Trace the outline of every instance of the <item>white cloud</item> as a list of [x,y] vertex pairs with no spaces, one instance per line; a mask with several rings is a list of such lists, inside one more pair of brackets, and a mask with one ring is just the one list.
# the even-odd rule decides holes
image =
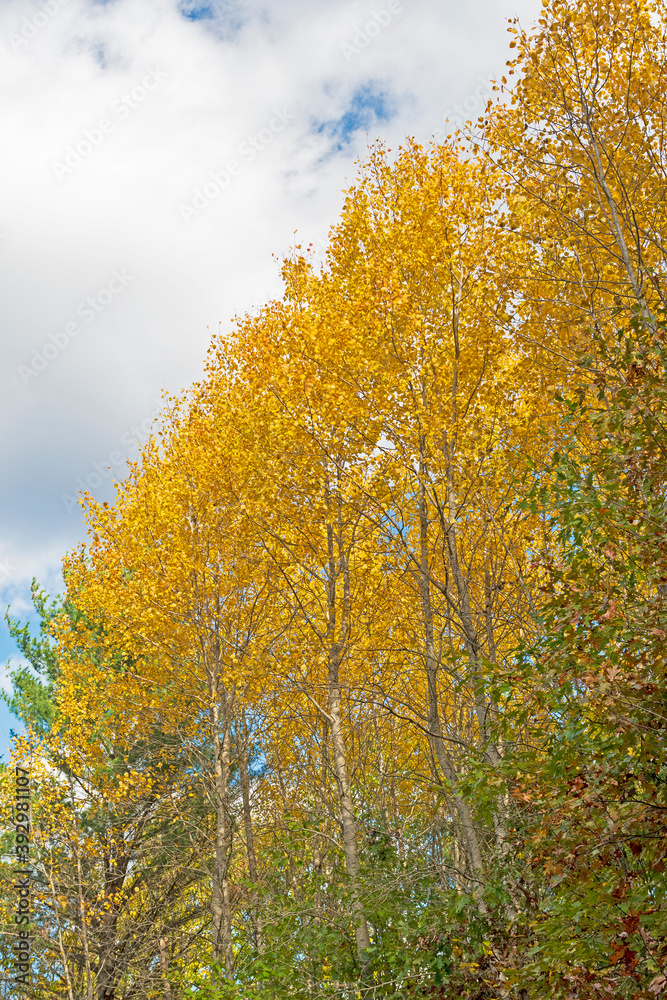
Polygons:
[[[528,23],[538,10],[537,0],[482,0],[474,4],[437,0],[282,1],[274,3],[158,0],[5,0],[0,7],[0,61],[3,207],[0,212],[2,380],[0,401],[2,482],[0,554],[11,571],[0,576],[0,593],[17,598],[32,575],[54,584],[63,552],[83,536],[79,515],[62,500],[110,464],[122,471],[121,440],[150,417],[161,387],[178,392],[199,375],[212,329],[279,292],[279,258],[297,241],[322,243],[340,208],[342,189],[355,178],[354,160],[366,150],[367,137],[383,136],[394,149],[407,133],[426,143],[456,103],[473,101],[481,80],[501,71],[508,53],[504,19],[517,13]],[[117,294],[104,294],[115,271],[133,275]],[[20,375],[47,347],[48,359],[33,378]],[[88,323],[82,306],[91,298],[103,306]],[[99,473],[95,494],[111,496],[110,479]],[[182,206],[195,203],[201,206],[185,222]]]

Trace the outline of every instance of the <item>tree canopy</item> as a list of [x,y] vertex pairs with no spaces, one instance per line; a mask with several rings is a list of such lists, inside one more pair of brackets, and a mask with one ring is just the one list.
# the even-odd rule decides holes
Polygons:
[[[483,116],[441,144],[373,147],[346,199],[320,268],[299,246],[283,264],[284,295],[212,339],[203,378],[166,410],[111,505],[84,498],[89,539],[64,559],[65,597],[54,604],[35,586],[42,637],[13,621],[11,632],[46,684],[25,669],[15,674],[12,708],[27,724],[11,759],[32,773],[35,953],[29,996],[93,1000],[320,998],[651,998],[667,988],[665,639],[667,635],[665,188],[665,5],[659,1],[547,0],[532,34],[511,21],[511,59]],[[6,864],[2,909],[12,947],[11,874]],[[3,771],[2,795],[11,801],[12,773]]]

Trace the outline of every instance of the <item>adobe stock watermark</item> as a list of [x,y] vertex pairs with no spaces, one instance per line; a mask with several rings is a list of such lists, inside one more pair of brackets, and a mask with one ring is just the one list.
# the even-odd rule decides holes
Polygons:
[[403,7],[400,0],[388,0],[386,6],[377,10],[373,11],[369,19],[363,26],[359,27],[349,41],[340,43],[339,47],[349,64],[354,57],[362,52],[370,43],[376,37],[386,28],[390,25],[396,15],[403,12]]
[[[107,136],[115,131],[117,123],[113,118],[105,117],[100,119],[95,127],[85,130],[81,139],[73,145],[67,146],[62,160],[52,160],[51,167],[59,183],[74,172],[104,141]],[[165,71],[157,67],[147,70],[141,81],[130,90],[120,95],[111,105],[111,113],[121,120],[126,118],[145,101],[149,94],[156,89],[170,75]]]
[[245,166],[250,163],[273,142],[277,135],[281,134],[297,117],[284,109],[274,109],[273,115],[265,127],[259,130],[255,135],[249,136],[237,148],[237,159],[230,159],[221,170],[209,172],[210,179],[192,193],[191,203],[180,203],[179,210],[186,225],[202,211],[225,190],[230,186],[233,178],[241,174]]
[[[24,385],[44,371],[52,361],[68,347],[72,340],[79,336],[83,329],[82,324],[73,319],[63,325],[60,330],[50,334],[47,342],[40,349],[32,348],[32,362],[17,366],[17,372]],[[94,322],[97,318],[128,285],[135,277],[124,268],[119,270],[114,270],[106,285],[79,303],[75,311],[77,316],[88,325]]]
[[62,7],[67,5],[71,0],[44,0],[37,11],[30,17],[24,16],[19,33],[14,32],[7,35],[7,41],[14,52],[21,51],[23,46],[28,45],[40,31],[44,27],[58,14]]
[[[146,442],[153,426],[155,418],[151,416],[145,418],[141,423],[133,425],[120,436],[119,441],[120,448],[112,449],[106,457],[100,461],[93,462],[91,469],[87,475],[76,479],[74,488],[77,493],[89,493],[97,489],[105,482],[119,481],[120,476],[127,472],[127,463],[136,460],[141,445]],[[61,500],[68,514],[72,514],[79,506],[79,499],[77,495],[62,493]]]
[[31,937],[30,930],[33,868],[30,860],[31,834],[31,793],[29,772],[21,766],[15,766],[15,798],[13,814],[14,823],[15,855],[14,870],[16,898],[16,907],[13,921],[15,925],[14,940],[12,947],[14,963],[14,982],[21,986],[29,985],[30,977]]
[[475,90],[465,97],[461,102],[454,104],[443,112],[443,117],[446,121],[445,125],[435,131],[434,136],[437,142],[442,142],[450,135],[458,129],[462,129],[467,122],[473,122],[483,114],[489,101],[494,97],[494,84],[478,75],[478,85]]

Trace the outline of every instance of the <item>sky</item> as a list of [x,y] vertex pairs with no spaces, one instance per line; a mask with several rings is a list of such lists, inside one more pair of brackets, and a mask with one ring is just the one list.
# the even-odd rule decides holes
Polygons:
[[[319,255],[370,144],[379,139],[395,150],[408,135],[425,144],[481,111],[509,56],[508,17],[530,27],[538,16],[539,0],[272,0],[0,0],[0,133],[3,138],[0,166],[0,604],[18,618],[29,618],[31,578],[56,595],[62,588],[61,557],[86,537],[77,495],[80,489],[106,501],[148,434],[164,393],[179,394],[201,375],[210,337],[238,316],[281,294],[280,263],[293,247],[312,245]],[[22,660],[2,621],[0,625],[0,665],[19,666]],[[20,726],[0,704],[0,754],[6,755],[10,728]],[[0,685],[8,689],[7,666],[2,666]]]

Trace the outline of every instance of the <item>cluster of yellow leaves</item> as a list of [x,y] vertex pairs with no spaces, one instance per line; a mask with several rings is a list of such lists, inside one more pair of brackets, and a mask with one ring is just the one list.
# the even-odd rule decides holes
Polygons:
[[[454,141],[427,149],[410,141],[393,156],[378,144],[346,200],[321,270],[297,250],[284,264],[285,295],[213,342],[201,382],[167,408],[160,433],[147,444],[112,506],[88,500],[89,544],[65,560],[69,597],[81,617],[61,621],[60,754],[76,763],[78,773],[103,771],[109,747],[136,744],[156,730],[197,753],[210,741],[208,801],[218,803],[217,865],[239,880],[242,862],[222,864],[233,735],[247,712],[264,775],[257,801],[264,819],[308,814],[332,800],[330,776],[335,771],[349,874],[354,875],[354,825],[345,826],[347,774],[379,804],[390,785],[394,809],[433,808],[432,783],[455,792],[468,753],[495,754],[486,725],[497,709],[487,690],[488,675],[534,633],[542,574],[556,543],[522,502],[532,474],[556,449],[573,447],[560,418],[558,392],[587,387],[581,356],[595,353],[596,338],[611,339],[620,308],[649,314],[662,295],[665,168],[665,23],[663,3],[553,0],[531,34],[514,27],[509,75],[518,77],[509,101],[489,108],[475,145]],[[152,777],[113,779],[113,796],[132,796],[135,779],[153,795]]]

